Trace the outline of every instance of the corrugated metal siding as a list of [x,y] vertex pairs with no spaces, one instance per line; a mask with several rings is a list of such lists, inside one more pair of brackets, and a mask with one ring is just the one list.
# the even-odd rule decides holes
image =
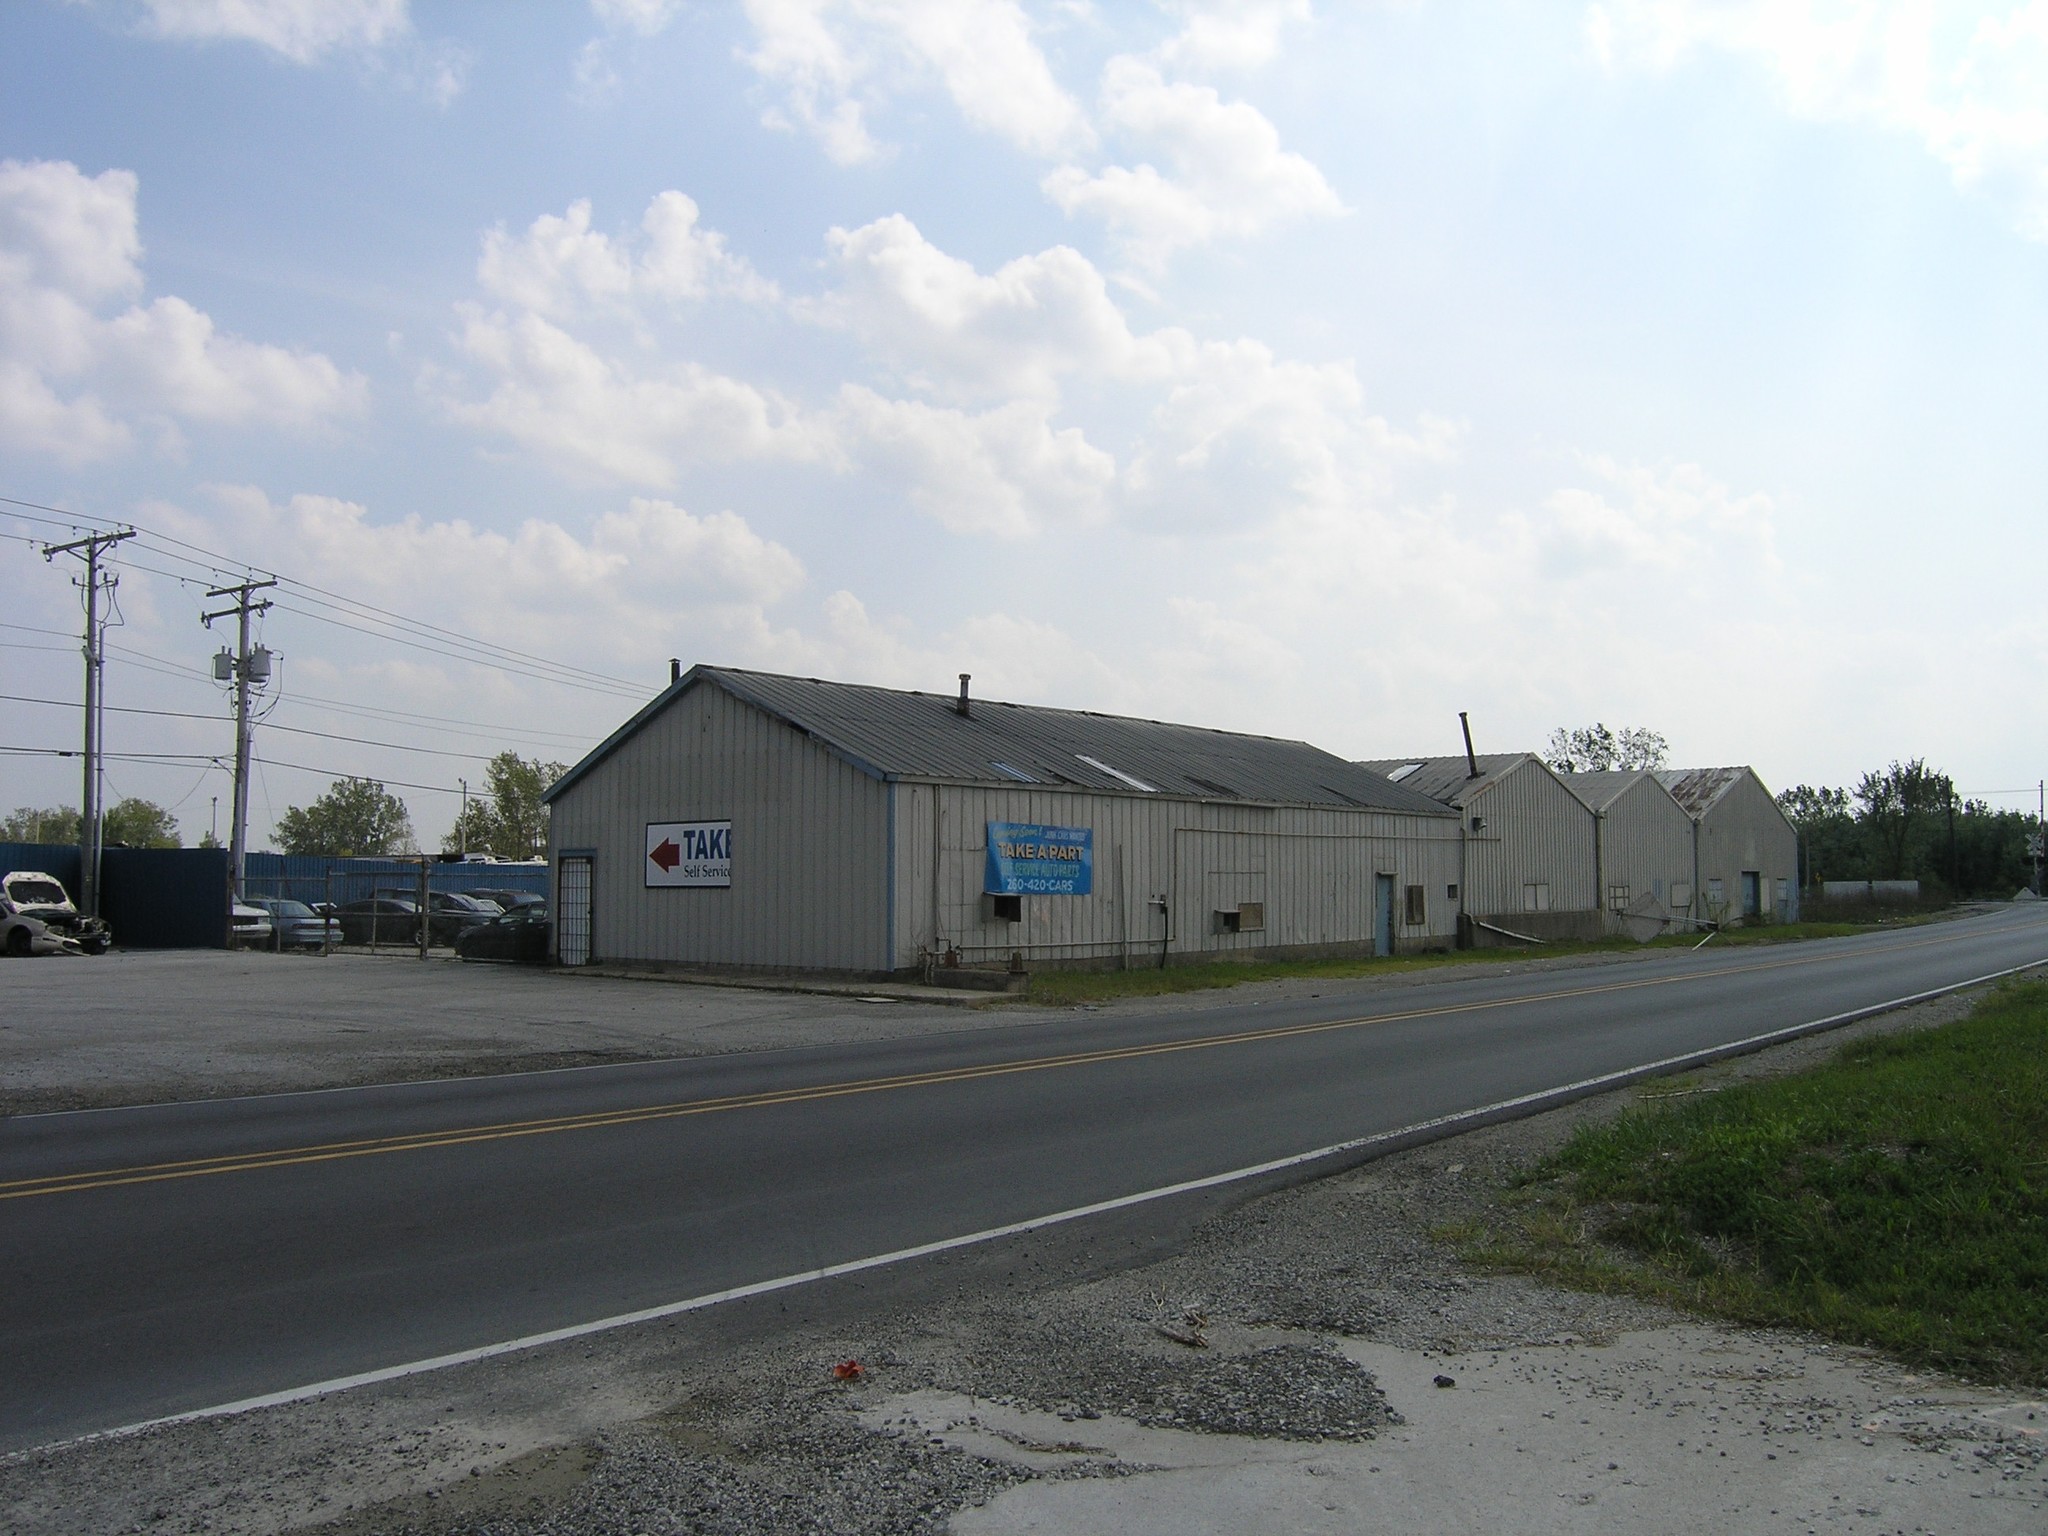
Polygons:
[[[550,851],[592,850],[592,949],[595,960],[870,971],[887,965],[887,786],[846,763],[800,732],[718,688],[698,687],[674,701],[552,803]],[[725,889],[647,889],[643,880],[647,823],[726,818],[733,822],[733,885]]]
[[1691,819],[1652,775],[1644,774],[1609,803],[1601,829],[1601,870],[1599,892],[1602,905],[1609,905],[1609,886],[1626,885],[1630,909],[1644,916],[1682,915],[1689,909],[1690,897],[1675,907],[1670,904],[1674,885],[1693,886],[1693,825]]
[[[1525,911],[1525,885],[1541,882],[1550,885],[1550,911],[1596,910],[1593,811],[1533,757],[1503,775],[1466,804],[1465,909],[1479,917],[1506,917]],[[1485,818],[1484,831],[1470,831],[1472,815]]]
[[[1395,938],[1403,948],[1452,942],[1457,915],[1445,887],[1458,879],[1458,828],[1449,818],[1299,807],[1253,807],[1152,796],[906,783],[898,788],[896,964],[907,968],[952,946],[972,963],[1022,951],[1029,965],[1065,961],[1156,963],[1164,943],[1170,956],[1370,943],[1373,929],[1373,876],[1390,873],[1396,880]],[[1026,897],[1020,923],[992,920],[983,895],[987,824],[994,820],[1092,827],[1094,834],[1093,893],[1086,897]],[[1254,901],[1265,903],[1265,927],[1255,932],[1218,932],[1213,913]],[[1425,887],[1425,923],[1407,926],[1399,906],[1409,883]]]
[[1762,904],[1766,916],[1777,910],[1777,881],[1790,881],[1791,910],[1777,915],[1797,917],[1797,837],[1756,775],[1746,771],[1719,794],[1701,820],[1699,882],[1703,891],[1709,879],[1721,878],[1731,920],[1741,916],[1741,872],[1757,871],[1763,879]]

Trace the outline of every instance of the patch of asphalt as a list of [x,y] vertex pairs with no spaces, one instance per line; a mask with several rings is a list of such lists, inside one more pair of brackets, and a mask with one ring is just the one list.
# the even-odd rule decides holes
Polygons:
[[[17,1456],[0,1464],[0,1505],[23,1536],[72,1531],[314,1532],[321,1536],[561,1536],[619,1532],[925,1532],[1353,1530],[1370,1517],[1396,1528],[1780,1530],[1795,1519],[1841,1529],[2040,1530],[2048,1494],[2041,1432],[2048,1406],[1918,1375],[1805,1337],[1691,1322],[1655,1305],[1466,1269],[1437,1233],[1491,1210],[1509,1180],[1583,1124],[1673,1088],[1654,1082],[1427,1145],[1256,1198],[1210,1201],[1189,1220],[1120,1245],[1112,1232],[1056,1231],[742,1307],[271,1410]],[[1821,1060],[1847,1039],[1945,1022],[1969,1006],[1958,996],[1707,1068],[1689,1088],[1776,1074]]]
[[0,1019],[0,1116],[485,1075],[1031,1026],[1077,1013],[1131,1016],[1170,1011],[1179,1015],[1321,998],[1366,999],[1456,978],[1632,964],[1669,952],[1648,949],[1444,964],[1382,975],[1257,981],[1227,988],[1056,1006],[990,995],[982,1006],[940,1008],[901,997],[869,1000],[858,992],[813,993],[640,978],[585,977],[525,968],[354,954],[320,956],[208,951],[120,952],[101,958],[6,962],[11,1006]]

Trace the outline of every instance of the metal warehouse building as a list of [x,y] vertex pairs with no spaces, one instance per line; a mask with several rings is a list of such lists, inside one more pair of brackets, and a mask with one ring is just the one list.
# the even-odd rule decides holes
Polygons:
[[1598,885],[1611,929],[1638,939],[1651,938],[1674,922],[1690,922],[1695,888],[1695,826],[1690,816],[1653,772],[1638,769],[1563,774],[1562,779],[1593,811]]
[[1461,842],[1458,819],[1438,802],[1305,743],[1090,713],[995,702],[929,694],[700,666],[673,683],[547,791],[560,961],[877,973],[989,964],[1142,965],[1237,954],[1387,951],[1445,945],[1455,938]]
[[1794,829],[1758,776],[1746,766],[1660,771],[1656,775],[1695,822],[1695,915],[1714,922],[1770,917],[1780,921],[1797,921],[1799,911],[1798,839]]
[[1524,753],[1447,757],[1379,759],[1362,764],[1404,789],[1413,789],[1458,813],[1461,836],[1461,868],[1453,895],[1467,921],[1466,941],[1480,943],[1523,937],[1545,940],[1598,938],[1607,926],[1596,895],[1595,814],[1539,757]]

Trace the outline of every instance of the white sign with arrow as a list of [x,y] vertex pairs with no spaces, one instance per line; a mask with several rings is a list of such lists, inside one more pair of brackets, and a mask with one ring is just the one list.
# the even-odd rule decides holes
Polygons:
[[732,824],[729,820],[647,824],[644,873],[646,887],[730,887],[732,880]]

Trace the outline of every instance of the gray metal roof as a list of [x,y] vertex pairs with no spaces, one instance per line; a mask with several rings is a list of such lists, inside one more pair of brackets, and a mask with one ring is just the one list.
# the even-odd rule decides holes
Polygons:
[[1595,811],[1604,811],[1645,776],[1662,783],[1660,776],[1643,769],[1626,769],[1558,774],[1561,780]]
[[1658,770],[1655,775],[1686,811],[1696,819],[1703,815],[1733,784],[1752,771],[1746,765],[1682,770]]
[[1512,771],[1533,760],[1533,753],[1505,753],[1497,754],[1478,754],[1476,760],[1481,771],[1477,778],[1472,777],[1466,756],[1388,758],[1364,761],[1360,766],[1389,777],[1398,787],[1415,791],[1445,805],[1459,807]]
[[554,784],[545,796],[552,801],[605,758],[663,708],[696,686],[715,686],[793,726],[876,778],[1080,788],[1119,794],[1159,793],[1179,798],[1363,808],[1415,815],[1445,815],[1438,802],[1307,743],[1119,716],[975,699],[966,718],[956,712],[956,697],[701,665],[691,669]]

